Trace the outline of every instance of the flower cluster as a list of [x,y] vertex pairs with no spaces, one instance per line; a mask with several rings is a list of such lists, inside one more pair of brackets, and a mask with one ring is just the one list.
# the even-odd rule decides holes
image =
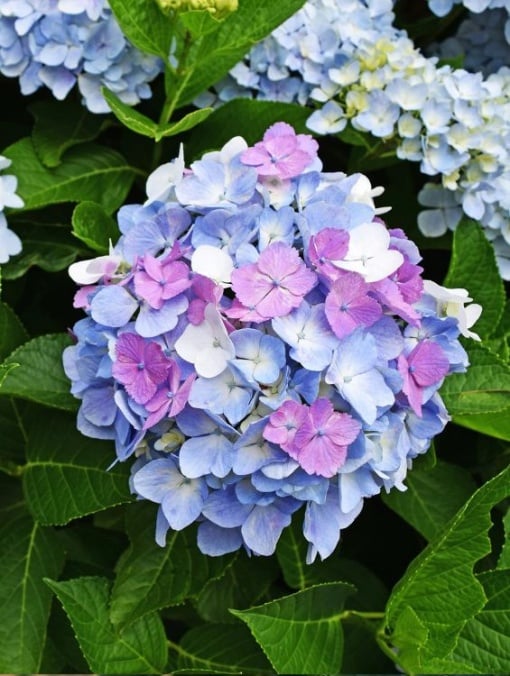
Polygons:
[[316,141],[282,122],[274,124],[252,148],[239,136],[185,169],[183,155],[156,170],[148,179],[146,204],[122,207],[117,218],[122,236],[107,256],[72,264],[69,274],[81,286],[74,301],[89,315],[74,326],[75,344],[66,349],[63,362],[75,396],[81,399],[77,427],[88,436],[115,440],[119,461],[135,455],[131,480],[132,492],[159,505],[155,539],[163,546],[168,528],[180,530],[197,520],[199,549],[214,556],[241,548],[259,555],[272,555],[282,530],[290,524],[293,513],[304,507],[303,535],[309,543],[308,561],[331,554],[342,532],[361,511],[364,499],[394,487],[404,491],[403,482],[414,458],[426,451],[432,438],[442,430],[449,417],[437,391],[447,374],[465,370],[468,358],[458,339],[459,333],[477,338],[469,329],[481,311],[462,289],[448,290],[422,279],[419,251],[400,229],[387,230],[372,199],[382,191],[372,188],[365,175],[322,172]]
[[[454,35],[447,38],[441,43],[431,45],[427,52],[436,54],[443,59],[460,59],[464,68],[471,72],[480,72],[487,76],[510,63],[510,23],[507,12],[502,9],[486,10],[478,14],[472,13],[462,21]],[[508,21],[508,31],[505,25]]]
[[[447,66],[439,67],[435,57],[426,58],[414,45],[405,32],[393,27],[392,0],[308,0],[304,7],[251,51],[244,61],[235,66],[227,79],[217,85],[218,101],[224,101],[240,96],[302,103],[317,108],[308,119],[308,127],[317,133],[334,134],[341,132],[349,122],[357,130],[369,133],[395,149],[399,158],[420,163],[421,171],[428,176],[437,176],[441,183],[428,183],[421,199],[427,210],[420,215],[418,224],[425,236],[439,236],[457,227],[463,214],[480,222],[494,246],[501,275],[510,280],[510,230],[508,178],[510,171],[510,152],[508,143],[510,120],[507,111],[510,94],[510,70],[502,68],[487,77]],[[211,102],[210,97],[201,97],[200,105]]]
[[76,83],[89,111],[97,113],[109,112],[109,108],[101,93],[102,85],[112,91],[124,102],[133,105],[152,95],[148,84],[163,69],[160,60],[155,57],[141,53],[126,40],[108,5],[107,0],[0,0],[0,72],[9,77],[18,77],[22,93],[28,95],[43,86],[47,86],[58,100],[64,99]]
[[[20,239],[13,231],[8,228],[8,224],[4,212],[5,207],[18,208],[25,206],[23,200],[16,194],[17,186],[17,178],[13,175],[0,175],[0,265],[8,262],[9,258],[21,252],[22,247]],[[11,165],[11,161],[4,156],[0,156],[0,170],[5,169]]]

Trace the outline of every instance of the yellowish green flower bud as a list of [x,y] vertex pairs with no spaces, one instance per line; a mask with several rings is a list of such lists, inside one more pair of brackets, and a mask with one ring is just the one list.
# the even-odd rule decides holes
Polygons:
[[238,0],[155,0],[163,11],[169,11],[183,12],[196,10],[207,11],[217,19],[222,19],[230,13],[238,9]]

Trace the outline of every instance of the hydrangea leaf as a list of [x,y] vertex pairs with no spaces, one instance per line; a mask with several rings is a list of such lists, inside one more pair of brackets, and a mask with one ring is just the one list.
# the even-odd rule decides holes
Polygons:
[[16,314],[9,305],[0,301],[0,359],[4,359],[17,347],[28,339],[28,335],[25,328]]
[[229,623],[236,622],[235,618],[228,612],[230,608],[245,609],[267,598],[267,593],[271,585],[279,575],[279,569],[274,558],[268,557],[251,558],[240,556],[235,558],[233,562],[225,568],[224,574],[219,578],[209,580],[201,592],[197,599],[196,607],[202,618],[209,622]]
[[205,35],[210,32],[214,31],[218,28],[220,20],[216,19],[208,10],[193,10],[185,12],[179,12],[179,20],[190,33],[195,38]]
[[7,397],[0,397],[0,437],[2,441],[1,457],[3,462],[13,462],[20,465],[24,462],[25,456],[25,442],[24,431],[20,417],[20,402]]
[[40,222],[20,220],[12,215],[12,223],[23,244],[22,253],[10,259],[8,263],[2,267],[4,279],[16,279],[22,276],[33,266],[37,266],[48,272],[55,272],[66,269],[80,254],[87,255],[87,250],[73,239],[67,227],[44,226]]
[[0,605],[2,609],[2,621],[0,625],[0,668],[3,673],[39,673],[42,659],[51,601],[51,593],[43,582],[43,576],[59,576],[63,560],[63,550],[54,531],[42,527],[31,519],[22,506],[9,512],[9,518],[3,522],[0,531],[0,573],[2,581],[0,588]]
[[107,470],[115,455],[111,443],[83,437],[77,430],[74,419],[58,411],[44,411],[42,415],[32,414],[27,421],[28,438],[27,447],[27,464],[23,473],[25,495],[30,510],[41,524],[64,524],[73,519],[117,505],[131,500],[128,485],[129,468],[119,463]]
[[195,540],[188,530],[179,532],[169,530],[166,546],[162,548],[155,543],[153,529],[146,526],[154,522],[154,505],[147,503],[136,503],[127,512],[127,529],[131,543],[129,547],[120,558],[116,568],[116,577],[112,592],[111,607],[111,618],[114,623],[123,626],[146,614],[162,608],[181,603],[186,599],[197,594],[208,581],[221,575],[230,557],[220,557],[216,558],[204,557],[197,549]]
[[163,138],[179,134],[192,128],[199,124],[209,116],[212,112],[213,108],[204,108],[190,112],[177,122],[162,124],[158,124],[143,114],[122,102],[116,95],[105,88],[102,88],[103,95],[110,106],[114,114],[120,122],[133,131],[144,136],[151,138],[158,142]]
[[242,673],[269,674],[274,673],[269,663],[250,633],[244,625],[220,624],[206,624],[192,629],[185,634],[179,644],[171,644],[171,663],[172,673],[202,672],[207,673],[237,674]]
[[246,624],[263,650],[277,673],[302,674],[337,673],[341,666],[343,654],[342,610],[347,597],[355,591],[350,584],[335,582],[315,586],[285,597],[242,611],[231,611]]
[[179,99],[179,105],[190,103],[196,96],[218,81],[248,52],[250,48],[303,6],[305,0],[283,0],[275,4],[272,0],[240,0],[238,9],[219,24],[218,29],[205,35],[197,44],[197,48],[193,51],[186,74],[187,78],[185,86],[182,88]]
[[272,124],[281,120],[285,120],[295,128],[297,132],[304,133],[308,131],[305,124],[309,111],[298,105],[278,102],[243,99],[239,99],[228,102],[217,108],[192,136],[186,146],[185,152],[187,161],[198,157],[211,148],[211,139],[214,139],[214,147],[220,147],[235,135],[242,136],[250,145],[261,139],[265,130]]
[[64,372],[62,364],[62,350],[71,343],[70,337],[64,334],[52,334],[37,337],[25,343],[12,352],[4,362],[4,367],[13,364],[19,364],[17,368],[8,373],[2,386],[0,394],[15,396],[52,407],[73,411],[77,409],[77,403],[69,391],[69,382]]
[[404,492],[394,490],[387,494],[382,494],[383,501],[429,541],[433,540],[451,518],[464,504],[476,489],[476,485],[469,472],[458,466],[445,462],[439,461],[433,468],[424,468],[420,462],[416,462],[412,470],[407,475],[406,482],[408,489]]
[[484,572],[476,577],[481,584],[487,597],[487,602],[481,612],[467,622],[460,633],[457,644],[451,654],[444,660],[431,658],[427,663],[427,671],[437,673],[510,673],[510,569]]
[[474,328],[482,339],[493,334],[502,316],[505,305],[505,295],[504,286],[497,267],[493,247],[485,237],[481,228],[475,222],[465,218],[459,224],[454,234],[452,256],[448,273],[444,282],[445,286],[451,288],[466,288],[475,302],[482,305],[483,311]]
[[506,568],[510,568],[510,507],[506,513],[503,519],[504,535],[504,542],[498,561],[498,568],[502,569]]
[[75,208],[72,216],[73,234],[82,241],[89,247],[99,253],[108,253],[110,241],[115,242],[118,237],[118,228],[115,222],[104,210],[100,205],[94,202],[86,201],[78,204]]
[[[435,668],[429,664],[432,659],[447,659],[454,649],[465,624],[483,610],[487,600],[484,588],[473,572],[474,565],[492,550],[487,533],[492,526],[490,511],[496,504],[510,495],[510,466],[477,490],[441,532],[413,562],[394,589],[387,606],[384,631],[387,642],[399,651],[399,663],[405,669],[415,671],[418,664],[420,669],[434,672]],[[408,618],[404,621],[404,613],[412,613],[416,623],[421,629],[402,638],[401,632],[409,624]]]
[[32,139],[24,138],[4,150],[5,156],[12,161],[11,170],[18,178],[18,193],[25,203],[24,210],[32,210],[52,204],[89,200],[100,203],[110,214],[122,204],[129,190],[134,177],[134,171],[120,154],[109,148],[90,143],[83,144],[70,148],[66,153],[59,166],[50,169],[44,166],[37,155]]
[[76,101],[67,100],[64,102],[58,101],[40,101],[30,106],[30,112],[35,116],[35,123],[32,135],[33,143],[37,154],[44,165],[48,167],[56,167],[61,163],[63,154],[68,148],[85,142],[94,140],[109,123],[103,116],[89,113],[85,107]]
[[468,350],[470,365],[466,373],[453,374],[447,378],[441,389],[441,394],[449,411],[455,422],[469,428],[506,440],[510,440],[509,395],[510,391],[510,366],[483,345],[471,345]]
[[174,34],[172,18],[161,12],[154,0],[110,0],[109,4],[127,38],[142,51],[159,56],[166,61],[170,52],[171,41]]
[[156,614],[147,615],[139,619],[122,632],[112,624],[109,615],[110,582],[106,578],[96,577],[84,577],[62,582],[56,582],[50,579],[45,581],[57,596],[70,620],[81,648],[92,672],[116,674],[151,673],[163,673],[167,659],[167,642],[161,618]]

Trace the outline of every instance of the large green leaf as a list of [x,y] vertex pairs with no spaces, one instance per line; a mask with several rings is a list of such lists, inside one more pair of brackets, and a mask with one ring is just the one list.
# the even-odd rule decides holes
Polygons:
[[430,468],[422,467],[419,463],[409,472],[406,480],[407,488],[405,492],[394,490],[387,494],[382,495],[383,501],[400,516],[409,523],[429,541],[433,539],[443,528],[450,519],[464,504],[476,489],[476,485],[469,472],[458,466],[444,462],[438,461],[434,467]]
[[26,216],[22,215],[24,220],[20,222],[19,218],[14,216],[10,220],[10,224],[22,240],[23,248],[20,254],[11,258],[7,264],[2,268],[4,278],[12,280],[21,277],[33,266],[37,266],[48,272],[56,272],[66,269],[80,255],[87,256],[87,250],[71,236],[68,226],[47,226],[40,223],[38,217],[40,212],[30,221],[25,220]]
[[244,625],[220,624],[206,624],[192,629],[183,636],[179,645],[171,643],[172,664],[172,673],[195,673],[200,672],[209,673],[236,674],[253,673],[258,674],[273,673],[271,666],[248,630]]
[[394,589],[386,608],[385,635],[389,643],[397,649],[399,662],[404,669],[412,670],[434,671],[434,660],[447,659],[454,649],[465,624],[483,609],[487,601],[483,586],[473,572],[474,565],[492,550],[487,533],[492,526],[490,511],[496,504],[510,495],[510,466],[484,485],[475,493],[429,546],[415,559]]
[[6,303],[0,302],[0,360],[4,359],[17,347],[28,339],[28,335],[22,323],[15,313]]
[[454,234],[452,256],[448,273],[444,283],[446,287],[466,288],[475,302],[481,304],[483,308],[482,314],[473,329],[483,338],[490,336],[495,330],[503,314],[505,303],[505,295],[503,283],[497,267],[493,248],[486,238],[480,226],[472,220],[464,219],[458,226]]
[[4,362],[6,366],[15,363],[20,365],[8,374],[0,390],[0,395],[10,395],[26,399],[52,407],[68,410],[76,410],[77,402],[70,393],[70,384],[64,372],[62,364],[62,352],[65,347],[71,344],[70,338],[64,334],[56,334],[37,337],[25,343],[15,350]]
[[109,4],[115,15],[124,33],[131,42],[141,50],[161,57],[165,61],[169,58],[170,46],[173,35],[173,19],[169,16],[162,13],[157,6],[155,0],[109,0]]
[[239,60],[243,58],[254,44],[264,38],[275,28],[300,9],[306,0],[281,0],[276,3],[272,0],[239,0],[239,8],[218,25],[218,29],[207,34],[197,43],[197,48],[193,50],[185,72],[185,85],[180,92],[179,105],[188,104],[198,95],[220,80]]
[[346,598],[356,591],[351,585],[339,582],[319,585],[244,611],[231,611],[238,617],[245,622],[278,674],[302,674],[337,673],[341,666],[343,654],[342,612]]
[[45,576],[58,576],[63,562],[63,552],[55,533],[50,529],[43,528],[31,519],[21,507],[9,514],[9,520],[3,523],[0,532],[0,606],[2,610],[2,620],[0,624],[0,672],[5,673],[38,673],[40,669],[51,602],[51,593],[43,582]]
[[210,622],[236,622],[235,618],[230,614],[229,609],[244,609],[268,599],[268,590],[279,574],[279,569],[273,557],[263,557],[249,558],[244,555],[239,555],[225,570],[221,577],[209,580],[198,597],[196,604],[197,609],[202,618]]
[[158,614],[147,615],[137,620],[129,627],[122,632],[110,622],[109,611],[110,583],[107,579],[99,577],[84,577],[62,582],[56,582],[50,579],[45,580],[57,596],[70,620],[81,648],[92,671],[96,673],[117,674],[152,673],[162,673],[166,665],[167,655],[167,645],[163,625]]
[[482,345],[471,345],[469,349],[470,365],[466,373],[455,373],[446,378],[441,390],[441,394],[454,421],[465,426],[499,438],[510,440],[510,366],[489,350]]
[[499,570],[484,573],[478,576],[487,597],[487,603],[481,612],[467,622],[460,634],[457,644],[451,654],[446,659],[430,660],[430,669],[434,669],[434,673],[442,673],[503,674],[510,673],[510,570]]
[[129,470],[127,466],[119,463],[108,469],[115,458],[112,443],[86,438],[77,431],[74,419],[57,411],[32,416],[28,422],[27,463],[23,477],[27,504],[34,515],[42,524],[64,524],[72,519],[96,512],[131,500],[128,484]]
[[43,164],[49,167],[55,167],[59,165],[63,154],[68,148],[85,142],[94,140],[109,123],[103,116],[88,112],[85,106],[76,101],[68,100],[64,101],[38,101],[29,108],[35,119],[35,123],[32,135],[33,144],[37,153]]
[[89,200],[101,204],[107,212],[111,213],[122,204],[131,186],[135,172],[120,154],[109,148],[90,143],[82,144],[69,149],[58,166],[54,168],[45,167],[38,157],[31,139],[25,138],[8,147],[3,154],[12,161],[11,169],[18,178],[18,192],[25,202],[24,210],[33,210],[52,204]]
[[202,155],[205,151],[218,148],[234,136],[238,135],[243,137],[250,145],[261,139],[266,129],[273,123],[284,120],[293,126],[298,133],[308,132],[305,122],[309,115],[309,111],[305,108],[296,104],[244,99],[236,99],[225,104],[215,110],[200,126],[190,138],[185,147],[185,154],[187,162]]
[[154,505],[147,503],[135,503],[127,513],[127,529],[131,542],[130,546],[120,558],[116,570],[116,578],[112,592],[111,609],[111,618],[114,623],[123,626],[146,614],[162,608],[181,603],[187,598],[198,594],[207,581],[220,576],[228,560],[227,557],[212,558],[203,556],[198,550],[194,539],[187,530],[181,532],[169,531],[165,548],[158,546],[155,541],[153,528],[146,526],[155,522],[155,514]]

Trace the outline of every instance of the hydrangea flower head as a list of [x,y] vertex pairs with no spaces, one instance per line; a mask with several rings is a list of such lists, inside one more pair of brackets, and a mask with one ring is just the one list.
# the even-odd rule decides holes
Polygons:
[[[66,349],[63,360],[75,396],[81,399],[78,428],[91,437],[114,439],[119,461],[134,456],[131,485],[137,496],[159,504],[155,541],[164,546],[167,529],[180,530],[197,521],[200,551],[213,556],[243,548],[249,553],[270,556],[296,511],[304,510],[303,535],[309,544],[307,561],[332,554],[342,531],[354,521],[366,499],[384,490],[405,490],[404,479],[415,457],[427,450],[433,437],[441,431],[449,418],[438,392],[444,378],[467,367],[467,356],[458,339],[476,317],[466,293],[421,281],[420,253],[401,230],[387,231],[372,200],[381,190],[372,188],[367,177],[323,172],[312,138],[297,134],[285,123],[276,123],[252,149],[241,139],[233,139],[222,149],[194,162],[189,171],[171,171],[172,187],[163,201],[123,207],[119,213],[121,236],[109,255],[71,266],[70,273],[81,286],[80,304],[89,316],[75,325],[76,344]],[[286,204],[280,203],[281,193],[266,189],[271,176],[285,183]],[[178,226],[165,230],[160,227],[161,216],[178,211]]]
[[140,52],[130,44],[124,36],[106,0],[0,0],[0,72],[7,77],[18,77],[22,94],[30,95],[42,87],[49,87],[56,99],[63,100],[76,84],[87,108],[92,112],[101,113],[108,112],[109,108],[101,92],[102,85],[114,92],[123,102],[132,105],[151,96],[149,84],[162,70],[162,62],[157,58]]

